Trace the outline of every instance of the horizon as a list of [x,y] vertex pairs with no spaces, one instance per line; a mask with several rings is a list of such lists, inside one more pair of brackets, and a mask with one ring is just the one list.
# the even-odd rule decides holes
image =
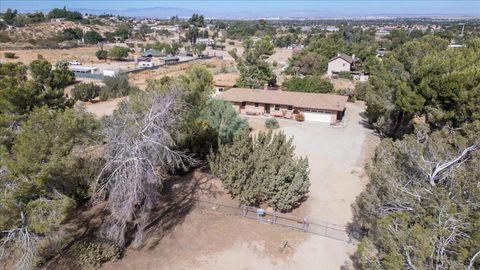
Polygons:
[[[0,9],[3,11],[9,8],[16,9],[20,12],[48,11],[54,8],[61,8],[65,6],[71,10],[75,10],[85,13],[91,13],[95,14],[110,13],[117,15],[136,17],[167,18],[172,16],[187,17],[194,13],[199,13],[208,18],[322,18],[367,17],[480,17],[480,1],[472,0],[455,1],[447,0],[400,0],[390,1],[366,0],[328,1],[218,1],[213,0],[205,1],[142,1],[78,0],[68,1],[64,0],[48,1],[14,0],[16,1],[2,1]],[[112,8],[112,3],[116,4]]]

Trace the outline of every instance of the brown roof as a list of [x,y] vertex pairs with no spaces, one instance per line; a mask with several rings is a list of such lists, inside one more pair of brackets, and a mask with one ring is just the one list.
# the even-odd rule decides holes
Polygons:
[[338,53],[337,56],[329,60],[329,62],[334,60],[340,58],[344,60],[350,64],[352,64],[354,61],[354,59],[348,55],[343,53]]
[[222,74],[217,74],[213,76],[214,81],[214,85],[218,86],[231,87],[235,86],[236,82],[237,78],[238,80],[239,75],[235,73],[220,73]]
[[264,90],[240,88],[233,88],[216,96],[216,98],[233,102],[249,102],[273,104],[293,106],[299,108],[306,108],[336,111],[343,111],[348,98],[349,97],[329,94],[294,92],[276,90]]

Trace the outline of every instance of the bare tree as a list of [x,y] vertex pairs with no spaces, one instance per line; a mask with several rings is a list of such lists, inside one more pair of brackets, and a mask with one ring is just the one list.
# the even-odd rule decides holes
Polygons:
[[35,263],[37,254],[37,244],[40,239],[37,235],[29,231],[26,225],[26,217],[22,211],[21,214],[22,226],[17,228],[2,232],[3,236],[0,240],[0,260],[9,258],[12,254],[13,251],[18,251],[19,257],[14,267],[18,270],[27,270],[32,269]]
[[106,237],[114,241],[120,246],[124,246],[126,232],[131,229],[135,230],[134,245],[142,242],[144,226],[149,222],[149,215],[155,205],[159,195],[166,172],[177,169],[184,169],[195,161],[186,153],[176,149],[177,134],[174,129],[181,119],[181,113],[184,107],[180,99],[181,89],[172,89],[162,92],[150,91],[121,105],[115,115],[108,120],[104,129],[104,134],[108,141],[105,147],[105,153],[106,163],[100,173],[94,186],[94,201],[107,200],[107,207],[111,214],[110,218],[102,230]]

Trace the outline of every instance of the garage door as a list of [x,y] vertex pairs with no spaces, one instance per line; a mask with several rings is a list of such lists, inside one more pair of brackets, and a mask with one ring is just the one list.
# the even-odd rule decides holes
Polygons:
[[313,121],[327,123],[331,123],[331,113],[321,112],[323,113],[317,112],[305,112],[304,115],[305,117],[305,121]]

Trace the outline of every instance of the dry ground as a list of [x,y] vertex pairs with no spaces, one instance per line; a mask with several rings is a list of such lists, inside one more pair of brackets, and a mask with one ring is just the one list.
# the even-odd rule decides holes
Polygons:
[[[154,232],[150,235],[144,248],[139,250],[130,249],[122,260],[105,264],[101,269],[260,269],[338,269],[345,264],[350,265],[349,257],[355,249],[355,245],[319,236],[306,234],[281,227],[263,224],[233,216],[226,216],[198,209],[194,209],[168,233]],[[377,140],[370,132],[362,126],[360,114],[365,108],[363,103],[348,104],[345,127],[333,128],[325,124],[280,120],[281,130],[289,136],[293,136],[297,154],[309,157],[311,186],[308,200],[292,213],[298,216],[303,215],[319,220],[325,220],[344,225],[351,221],[352,215],[350,207],[367,182],[364,172],[364,164],[371,156]],[[263,118],[248,118],[254,128],[263,129]],[[222,202],[230,200],[224,192],[216,195]],[[290,247],[286,252],[280,252],[280,247],[287,240]]]

